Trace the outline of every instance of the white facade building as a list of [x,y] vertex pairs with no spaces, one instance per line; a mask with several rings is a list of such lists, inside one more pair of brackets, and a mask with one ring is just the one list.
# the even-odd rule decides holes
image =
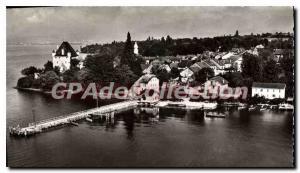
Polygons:
[[280,98],[284,99],[285,97],[285,91],[286,85],[283,83],[258,83],[254,82],[252,88],[252,97],[254,97],[256,95],[265,97],[267,99],[271,99]]
[[181,80],[184,84],[185,83],[193,81],[192,76],[194,75],[193,71],[188,68],[185,68],[184,70],[180,72]]
[[142,76],[133,84],[132,88],[135,93],[139,95],[143,90],[150,90],[152,89],[158,92],[159,90],[159,80],[155,75],[151,74],[146,74]]
[[71,59],[74,58],[78,58],[79,53],[78,51],[76,52],[68,42],[64,41],[58,48],[57,50],[53,50],[52,54],[52,58],[53,68],[57,66],[60,70],[60,72],[66,71],[66,70],[70,69],[71,63]]

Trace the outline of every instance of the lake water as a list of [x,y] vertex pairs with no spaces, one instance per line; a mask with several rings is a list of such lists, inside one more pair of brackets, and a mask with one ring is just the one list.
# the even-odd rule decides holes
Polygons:
[[[197,110],[190,111],[178,109],[148,109],[140,110],[141,109],[130,110],[116,115],[114,122],[107,122],[103,120],[98,120],[92,123],[80,121],[78,126],[69,126],[53,130],[28,138],[19,138],[11,137],[7,132],[7,165],[11,167],[293,167],[293,116],[291,112],[281,112],[251,113],[244,111],[240,112],[234,109],[224,110],[227,116],[223,119],[213,119],[205,117],[203,111]],[[19,124],[23,126],[33,121],[32,108],[34,108],[37,120],[44,119],[89,108],[95,107],[96,103],[92,101],[72,100],[55,100],[46,95],[35,93],[18,91],[12,88],[16,84],[22,69],[31,65],[41,67],[47,60],[51,60],[51,52],[56,46],[42,45],[37,46],[7,46],[7,84],[6,92],[7,98],[7,126]],[[108,104],[113,101],[101,101],[100,105]]]

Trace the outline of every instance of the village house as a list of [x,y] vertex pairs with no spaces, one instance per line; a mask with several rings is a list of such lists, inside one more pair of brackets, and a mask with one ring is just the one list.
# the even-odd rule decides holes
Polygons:
[[193,77],[194,74],[192,70],[188,68],[185,68],[184,70],[180,72],[181,80],[181,82],[186,83],[190,82],[194,80]]
[[221,88],[225,90],[223,91],[225,95],[226,90],[228,87],[229,82],[227,80],[220,76],[216,76],[214,77],[213,77],[207,80],[206,82],[202,84],[202,88],[205,90],[207,90],[208,95],[213,96],[211,95],[218,96],[219,96],[221,91]]
[[136,94],[140,94],[142,91],[147,89],[148,90],[152,89],[156,91],[159,91],[159,80],[155,75],[151,74],[146,74],[142,76],[133,84],[132,88],[133,87],[132,89],[134,90]]
[[229,82],[227,80],[220,76],[217,76],[213,77],[207,80],[204,84],[204,86],[207,85],[213,87],[225,86],[228,87]]
[[282,83],[260,83],[254,82],[252,86],[252,97],[254,97],[256,95],[265,97],[267,99],[271,99],[280,98],[284,99],[285,97],[285,92],[286,84]]

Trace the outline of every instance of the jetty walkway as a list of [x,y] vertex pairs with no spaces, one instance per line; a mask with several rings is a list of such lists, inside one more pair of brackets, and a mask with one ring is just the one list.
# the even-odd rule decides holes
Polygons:
[[29,123],[28,127],[22,127],[24,128],[16,127],[9,127],[9,131],[11,135],[22,136],[26,136],[31,135],[42,132],[42,131],[52,127],[60,126],[61,125],[73,123],[75,121],[87,118],[93,115],[109,116],[111,112],[112,113],[127,109],[129,109],[138,105],[138,102],[135,100],[127,100],[129,101],[120,102],[103,106],[86,110],[73,113],[56,117],[40,121],[33,123]]

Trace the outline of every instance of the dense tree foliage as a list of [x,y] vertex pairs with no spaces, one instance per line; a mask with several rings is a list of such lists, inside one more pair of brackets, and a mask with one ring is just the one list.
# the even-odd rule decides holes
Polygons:
[[38,70],[36,67],[32,66],[29,66],[31,67],[26,68],[21,71],[21,74],[26,76],[33,75],[35,75],[33,74],[38,72]]
[[[204,51],[228,51],[234,48],[242,48],[249,49],[258,45],[261,44],[268,48],[275,49],[293,49],[292,35],[288,35],[281,33],[273,34],[267,33],[260,35],[259,34],[255,35],[248,35],[240,36],[237,30],[233,36],[227,35],[210,38],[181,38],[173,39],[168,35],[166,38],[156,39],[149,37],[143,41],[138,41],[139,49],[140,54],[144,56],[167,56],[172,55],[174,56],[179,55],[196,54],[200,54]],[[94,53],[98,51],[103,51],[103,48],[109,48],[114,50],[119,53],[115,54],[130,54],[129,50],[133,50],[133,44],[129,44],[128,37],[126,42],[115,42],[115,41],[110,44],[102,44],[104,45],[96,44],[87,46],[82,49],[84,51],[89,52],[89,51]],[[271,37],[274,38],[288,38],[291,40],[272,40],[270,43],[267,39]],[[123,50],[125,46],[126,51]]]
[[195,80],[200,83],[204,83],[206,81],[210,78],[214,76],[215,76],[214,71],[210,68],[202,68],[202,69],[198,71],[195,75]]
[[60,79],[58,75],[53,71],[48,71],[46,72],[40,76],[41,86],[42,89],[47,90],[51,90],[54,85],[60,81]]
[[256,81],[260,81],[262,78],[262,61],[260,57],[247,53],[246,52],[243,56],[243,59],[241,67],[242,69],[242,73],[245,78],[251,78]]
[[29,76],[25,76],[27,77],[21,77],[19,80],[18,78],[17,87],[22,88],[30,88],[31,87],[33,82],[33,78]]
[[86,75],[94,82],[100,82],[109,83],[111,80],[111,76],[113,76],[114,72],[113,62],[113,58],[109,55],[97,55],[93,56],[89,56],[85,59],[84,64],[88,74]]
[[44,65],[44,70],[45,72],[50,71],[54,70],[53,69],[53,63],[51,61],[47,61]]

